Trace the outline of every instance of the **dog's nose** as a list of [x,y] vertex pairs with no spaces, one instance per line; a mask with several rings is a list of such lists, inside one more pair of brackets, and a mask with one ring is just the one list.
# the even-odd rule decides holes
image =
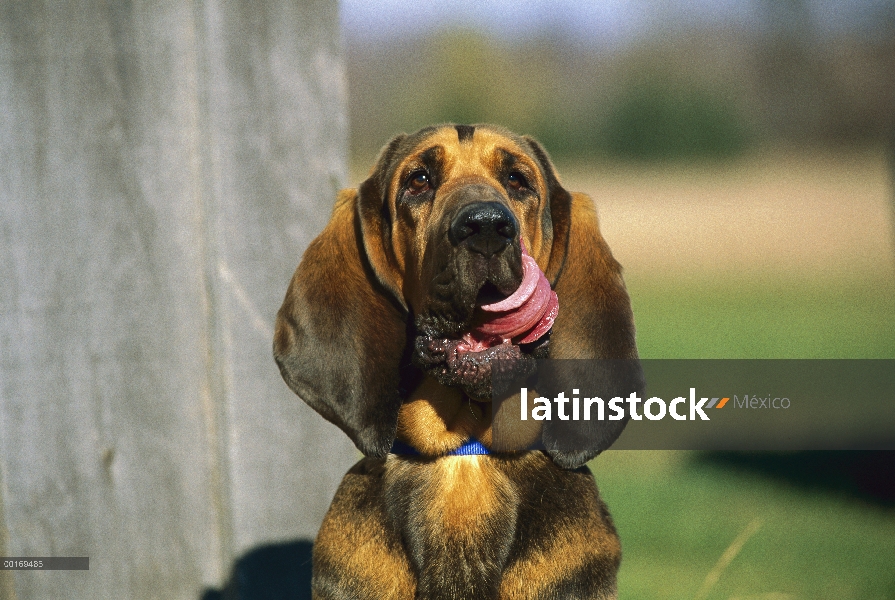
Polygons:
[[491,257],[511,243],[517,233],[518,229],[515,217],[507,207],[497,202],[480,202],[467,205],[457,214],[450,226],[449,235],[450,240],[455,246],[465,242],[468,248],[486,257]]

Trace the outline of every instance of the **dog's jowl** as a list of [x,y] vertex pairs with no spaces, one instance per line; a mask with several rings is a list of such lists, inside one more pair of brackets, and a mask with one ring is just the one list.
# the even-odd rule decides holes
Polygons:
[[534,140],[488,125],[439,125],[396,137],[385,146],[367,181],[338,195],[330,223],[308,248],[293,277],[277,319],[273,353],[288,386],[321,415],[341,428],[365,455],[344,477],[314,545],[313,590],[315,599],[527,599],[614,598],[621,550],[612,521],[585,463],[612,443],[625,424],[613,422],[614,429],[571,451],[557,450],[538,421],[530,421],[497,444],[491,429],[520,401],[510,398],[492,410],[492,378],[498,368],[526,373],[537,359],[637,359],[633,319],[620,268],[600,234],[594,204],[587,196],[564,190],[545,151]]

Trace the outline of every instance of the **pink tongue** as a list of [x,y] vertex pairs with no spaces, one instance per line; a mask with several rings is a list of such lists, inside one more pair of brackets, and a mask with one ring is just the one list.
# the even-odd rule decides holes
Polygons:
[[523,280],[515,292],[501,301],[479,307],[485,314],[480,314],[478,323],[470,332],[463,336],[467,346],[460,351],[479,351],[518,338],[516,343],[522,344],[534,342],[549,331],[558,313],[558,299],[556,293],[551,290],[548,280],[532,257],[528,254],[523,242],[522,247]]
[[[495,303],[481,306],[481,309],[488,312],[503,312],[518,308],[529,299],[539,286],[539,279],[543,276],[539,268],[533,258],[529,256],[523,247],[522,255],[523,271],[523,279],[520,285],[515,292],[505,299]],[[549,291],[549,282],[546,287]]]

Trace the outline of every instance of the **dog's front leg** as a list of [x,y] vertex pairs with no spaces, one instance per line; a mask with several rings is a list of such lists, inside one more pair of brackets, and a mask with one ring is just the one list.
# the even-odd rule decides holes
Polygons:
[[391,526],[383,506],[382,481],[385,459],[365,458],[355,465],[343,479],[318,534],[313,551],[313,599],[318,600],[413,600],[416,594],[416,580],[405,552],[400,533]]

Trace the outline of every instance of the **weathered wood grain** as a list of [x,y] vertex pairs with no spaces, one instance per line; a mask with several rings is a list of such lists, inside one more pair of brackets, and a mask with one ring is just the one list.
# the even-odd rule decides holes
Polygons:
[[313,538],[340,477],[355,456],[349,441],[295,398],[281,380],[271,356],[272,322],[302,250],[326,222],[336,189],[344,184],[346,147],[345,92],[336,3],[222,0],[105,2],[86,0],[68,3],[12,2],[0,8],[0,495],[0,555],[90,555],[90,572],[4,572],[0,593],[18,598],[197,598],[203,587],[222,585],[236,557],[265,542]]

